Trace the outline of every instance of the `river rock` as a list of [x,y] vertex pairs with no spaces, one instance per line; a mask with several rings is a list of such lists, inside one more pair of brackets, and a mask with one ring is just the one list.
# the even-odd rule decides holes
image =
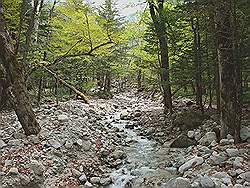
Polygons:
[[243,166],[243,164],[242,164],[244,160],[242,157],[236,157],[233,163],[233,166],[236,170],[238,168],[242,168]]
[[62,115],[58,115],[58,121],[63,122],[65,122],[69,120],[69,117],[66,115],[60,114]]
[[55,148],[56,149],[58,149],[62,146],[60,142],[54,139],[50,139],[48,142],[50,145],[51,146]]
[[206,175],[200,178],[200,183],[202,188],[215,188],[215,184],[211,178]]
[[177,177],[179,178],[172,179],[167,182],[165,186],[164,184],[164,188],[191,188],[191,185],[189,179],[181,177]]
[[222,146],[229,145],[230,143],[231,142],[227,139],[221,139],[220,142],[221,147]]
[[76,178],[78,178],[83,174],[81,172],[75,169],[72,169],[71,171],[73,176]]
[[10,170],[8,172],[9,175],[18,175],[19,173],[19,172],[18,168],[14,167],[10,168]]
[[84,151],[89,151],[90,150],[92,145],[91,141],[87,140],[88,141],[83,141],[82,147]]
[[212,142],[217,140],[216,133],[214,132],[208,132],[199,140],[199,144],[207,146],[209,146]]
[[100,177],[91,177],[90,180],[91,183],[94,184],[99,184],[100,182]]
[[219,153],[219,154],[215,152],[213,152],[209,159],[209,160],[212,165],[222,165],[226,162],[227,158],[226,154],[223,152]]
[[240,137],[242,141],[247,141],[250,137],[250,128],[245,126],[241,128],[240,133]]
[[190,160],[186,162],[182,165],[180,166],[179,171],[181,173],[182,173],[191,168],[199,165],[203,163],[204,161],[205,160],[201,157],[195,157]]
[[104,186],[111,184],[111,182],[112,182],[110,177],[106,177],[108,178],[101,178],[100,180],[100,184]]
[[193,145],[197,145],[197,142],[193,139],[188,138],[188,136],[187,136],[183,134],[184,135],[181,135],[173,141],[170,145],[171,148],[186,148]]
[[239,155],[239,150],[237,149],[231,148],[233,149],[230,148],[228,149],[226,149],[227,155],[230,157],[235,157]]
[[250,171],[243,173],[239,175],[240,178],[246,180],[244,181],[250,182]]
[[81,184],[85,184],[87,181],[87,177],[83,172],[82,176],[81,174],[79,178],[78,178],[81,183]]
[[4,141],[0,139],[0,149],[1,149],[7,146],[7,145]]
[[33,171],[36,175],[42,176],[44,171],[45,171],[45,169],[44,165],[40,162],[39,162],[36,160],[31,160],[30,164],[29,165],[29,166]]
[[121,112],[120,117],[121,120],[128,120],[129,119],[128,115],[129,117],[129,112],[126,110],[125,110]]
[[124,151],[120,150],[115,150],[111,155],[115,160],[124,158],[126,156]]
[[194,138],[195,132],[193,131],[188,131],[187,136],[190,138]]

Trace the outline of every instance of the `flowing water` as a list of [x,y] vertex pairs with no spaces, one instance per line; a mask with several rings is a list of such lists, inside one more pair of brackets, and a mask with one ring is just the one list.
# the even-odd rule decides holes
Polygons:
[[[126,124],[131,123],[127,120],[120,120],[120,113],[116,113],[111,124],[112,126],[120,129],[120,131],[124,131],[131,143],[129,146],[125,147],[125,150],[127,157],[126,161],[124,163],[119,169],[112,172],[111,176],[113,180],[113,184],[109,185],[108,188],[115,188],[138,187],[142,187],[143,182],[145,183],[146,180],[150,180],[157,184],[157,183],[168,180],[169,178],[173,177],[173,173],[169,172],[171,171],[165,167],[168,162],[168,156],[167,156],[169,147],[165,148],[166,150],[162,149],[162,147],[158,147],[156,142],[149,140],[148,139],[138,135],[136,129],[131,129],[125,128]],[[112,117],[109,118],[112,119]]]

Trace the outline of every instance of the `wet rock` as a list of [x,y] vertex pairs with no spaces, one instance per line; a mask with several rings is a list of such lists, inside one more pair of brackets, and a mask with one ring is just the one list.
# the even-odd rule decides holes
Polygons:
[[204,161],[205,160],[201,157],[195,157],[190,160],[186,162],[182,165],[180,166],[179,171],[181,173],[182,173],[191,168],[199,165],[203,163]]
[[10,170],[8,172],[9,175],[18,175],[19,173],[19,172],[18,168],[14,167],[10,168]]
[[208,132],[199,140],[199,144],[207,146],[209,146],[212,142],[217,140],[216,133],[214,132]]
[[58,115],[58,121],[63,122],[65,122],[69,120],[69,117],[66,115]]
[[241,128],[240,133],[240,137],[242,141],[247,141],[250,137],[250,128],[245,126]]
[[94,184],[99,184],[100,182],[100,177],[91,177],[90,180],[91,183]]
[[215,188],[215,184],[211,178],[206,175],[200,178],[200,183],[202,188]]
[[173,141],[170,145],[171,148],[186,148],[193,145],[197,145],[197,142],[193,139],[188,138],[187,136],[183,134],[184,135],[181,135]]
[[0,139],[0,149],[1,149],[7,146],[7,145],[4,141]]
[[45,170],[45,168],[43,164],[42,163],[35,160],[31,160],[30,164],[29,165],[29,166],[33,171],[35,174],[40,176],[44,174],[43,173]]
[[189,179],[181,177],[177,177],[179,178],[172,179],[167,182],[166,185],[163,186],[166,188],[191,188],[191,185]]
[[87,176],[85,174],[81,174],[79,178],[78,178],[81,184],[85,184],[87,181]]
[[230,148],[228,149],[226,149],[227,155],[230,157],[235,157],[239,155],[239,150],[237,149],[231,148],[233,149]]

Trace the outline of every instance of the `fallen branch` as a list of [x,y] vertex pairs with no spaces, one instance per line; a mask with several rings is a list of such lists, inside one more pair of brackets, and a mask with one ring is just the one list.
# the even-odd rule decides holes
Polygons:
[[89,104],[89,99],[80,91],[73,86],[68,83],[62,79],[55,73],[49,69],[45,67],[43,67],[44,69],[45,70],[57,79],[58,79],[58,81],[71,90],[75,93],[87,104]]

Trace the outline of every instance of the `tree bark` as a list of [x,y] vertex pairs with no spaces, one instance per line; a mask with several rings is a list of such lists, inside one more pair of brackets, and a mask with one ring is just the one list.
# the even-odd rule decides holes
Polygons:
[[[153,21],[154,25],[158,38],[160,46],[161,71],[161,75],[164,101],[164,112],[166,115],[168,111],[168,109],[171,114],[173,112],[172,105],[172,98],[170,82],[169,73],[169,64],[168,47],[166,30],[166,26],[163,13],[163,6],[164,0],[158,0],[158,7],[157,9],[153,1],[149,1],[149,5],[151,17]],[[157,10],[159,15],[157,17],[155,10]]]
[[221,138],[225,138],[228,133],[232,134],[235,138],[235,142],[239,142],[240,119],[241,115],[239,112],[240,106],[239,95],[239,77],[240,77],[238,68],[237,61],[235,61],[235,48],[234,41],[235,43],[234,34],[234,30],[233,7],[233,0],[218,0],[216,3],[216,20],[218,35],[217,33],[218,47],[218,52],[220,84],[221,111],[220,115],[222,129],[221,130]]
[[11,43],[11,38],[5,30],[4,20],[3,13],[3,6],[2,0],[0,0],[0,58],[4,68],[7,74],[7,78],[10,82],[10,87],[8,88],[8,92],[10,99],[10,101],[24,130],[26,135],[37,134],[40,132],[40,127],[37,121],[30,102],[25,85],[23,74],[23,68],[22,64],[18,62],[15,55],[15,51],[14,47]]

